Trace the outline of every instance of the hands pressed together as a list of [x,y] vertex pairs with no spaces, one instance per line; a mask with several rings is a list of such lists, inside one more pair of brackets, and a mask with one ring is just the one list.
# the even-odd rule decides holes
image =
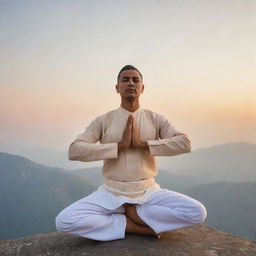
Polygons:
[[136,126],[135,121],[133,115],[130,115],[128,118],[123,134],[123,136],[122,141],[118,143],[118,149],[121,150],[125,149],[129,147],[144,149],[149,149],[149,148],[147,143],[140,140],[138,128]]

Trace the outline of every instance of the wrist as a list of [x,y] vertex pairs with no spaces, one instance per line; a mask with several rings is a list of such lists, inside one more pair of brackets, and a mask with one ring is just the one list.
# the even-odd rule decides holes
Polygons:
[[149,149],[149,147],[147,143],[148,142],[145,142],[141,141],[140,146],[141,149],[146,149],[144,150]]
[[118,150],[123,150],[127,148],[128,146],[127,145],[122,143],[123,142],[119,142],[118,145]]
[[122,150],[124,148],[123,144],[119,142],[118,145],[118,150]]

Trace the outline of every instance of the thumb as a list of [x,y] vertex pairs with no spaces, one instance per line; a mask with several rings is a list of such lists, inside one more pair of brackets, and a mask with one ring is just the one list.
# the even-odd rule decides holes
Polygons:
[[134,119],[132,113],[128,118],[128,120],[129,124],[133,124]]
[[129,115],[126,123],[126,127],[128,127],[132,124],[131,119],[131,117]]

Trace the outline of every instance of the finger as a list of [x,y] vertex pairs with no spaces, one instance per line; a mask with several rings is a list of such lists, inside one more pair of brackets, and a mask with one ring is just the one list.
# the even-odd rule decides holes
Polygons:
[[136,128],[136,124],[134,120],[132,124],[134,129]]
[[128,128],[131,122],[130,120],[130,116],[129,116],[126,123],[125,128],[126,130]]
[[126,133],[130,133],[131,135],[132,131],[132,123],[128,123],[125,130]]
[[128,126],[131,122],[132,115],[129,115],[126,123],[126,126]]
[[127,121],[127,125],[132,127],[133,121],[133,117],[131,116],[130,115]]

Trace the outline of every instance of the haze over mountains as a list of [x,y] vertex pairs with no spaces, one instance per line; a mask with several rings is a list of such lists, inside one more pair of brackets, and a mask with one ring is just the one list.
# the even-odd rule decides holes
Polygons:
[[[159,160],[161,166],[169,167],[168,171],[160,170],[156,181],[163,187],[183,193],[193,197],[205,204],[208,210],[207,224],[226,232],[240,235],[252,240],[256,240],[256,226],[255,222],[256,210],[256,144],[239,142],[220,145],[195,151],[190,153]],[[94,191],[102,181],[100,174],[100,168],[87,168],[68,171],[62,169],[43,166],[20,156],[3,153],[0,153],[0,201],[1,205],[0,216],[0,239],[19,237],[35,233],[55,231],[54,219],[58,212],[68,205]]]
[[0,239],[15,238],[31,234],[38,233],[55,231],[54,221],[56,216],[59,211],[84,195],[91,193],[96,188],[87,183],[59,168],[49,168],[31,161],[23,157],[4,153],[0,153],[0,202],[1,206],[0,211]]
[[223,181],[238,182],[256,180],[256,144],[253,144],[245,142],[238,142],[234,143],[230,143],[199,149],[188,154],[185,154],[174,157],[161,157],[159,160],[159,167],[161,168],[177,174],[193,176],[201,179],[203,178],[205,182],[214,182]]
[[208,212],[208,216],[205,223],[221,231],[227,232],[242,236],[252,240],[256,241],[256,223],[255,219],[256,213],[256,181],[238,183],[222,182],[199,185],[191,189],[187,190],[186,194],[201,201],[206,207]]
[[[184,154],[172,157],[158,157],[157,159],[159,168],[174,173],[190,176],[195,176],[201,179],[201,177],[207,176],[207,182],[209,181],[213,182],[222,180],[223,181],[230,181],[234,182],[247,181],[253,176],[256,181],[255,163],[256,149],[255,144],[244,142],[236,142],[234,143],[228,143],[207,148],[203,148],[193,151],[188,154]],[[37,148],[28,148],[23,150],[22,153],[16,153],[43,165],[51,167],[55,167],[69,170],[98,167],[102,166],[102,161],[88,162],[69,161],[67,149],[62,151],[58,151],[50,148],[43,148],[39,147]]]
[[63,150],[62,151],[51,148],[41,147],[32,147],[24,148],[23,150],[15,151],[14,152],[9,149],[8,153],[23,156],[37,163],[50,167],[55,167],[70,170],[88,167],[93,167],[97,166],[98,167],[102,165],[102,161],[91,162],[87,162],[87,163],[75,161],[71,161],[68,159],[68,144],[67,147]]

